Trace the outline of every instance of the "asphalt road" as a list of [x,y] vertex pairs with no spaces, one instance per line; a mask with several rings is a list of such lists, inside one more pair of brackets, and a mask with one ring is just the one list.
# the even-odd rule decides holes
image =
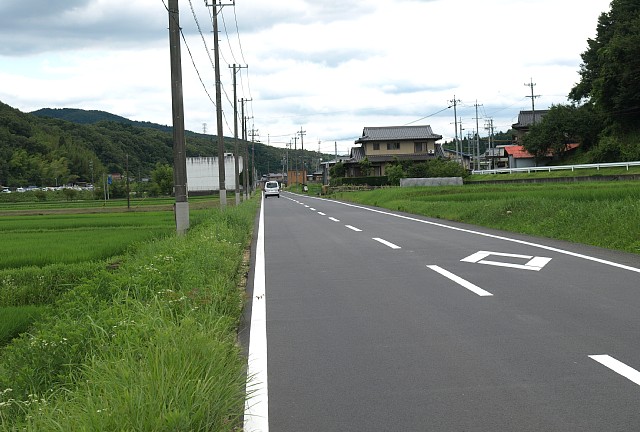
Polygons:
[[264,290],[253,294],[266,312],[266,330],[268,398],[252,402],[269,410],[263,426],[247,426],[247,430],[295,431],[640,431],[640,256],[541,239],[282,192],[281,198],[268,198],[263,204],[264,265],[255,271],[263,273]]

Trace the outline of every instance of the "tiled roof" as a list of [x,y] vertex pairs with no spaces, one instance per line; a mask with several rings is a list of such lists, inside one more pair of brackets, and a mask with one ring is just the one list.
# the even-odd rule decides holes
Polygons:
[[[511,155],[514,159],[527,158],[534,158],[534,156],[525,150],[523,146],[517,145],[513,145],[509,146],[505,146],[504,149],[510,157]],[[571,144],[566,144],[566,151],[572,150],[580,146],[578,145],[580,144],[575,143]],[[547,156],[552,158],[553,154],[550,152]]]
[[351,149],[351,153],[350,155],[351,161],[355,161],[358,162],[364,159],[365,157],[364,149],[361,147],[354,147]]
[[[518,128],[528,128],[533,124],[534,112],[535,111],[530,110],[526,111],[520,111],[518,118],[518,123],[513,124],[512,127],[517,129]],[[536,122],[540,121],[550,110],[536,110],[535,113]]]
[[361,143],[369,141],[406,140],[429,139],[437,140],[442,139],[441,135],[434,134],[430,125],[425,125],[423,126],[404,126],[382,127],[366,127],[364,128],[362,137],[355,141],[357,143]]
[[523,146],[515,145],[511,145],[513,146],[508,146],[504,147],[505,150],[508,155],[511,156],[516,159],[525,158],[531,158],[535,157],[525,150]]

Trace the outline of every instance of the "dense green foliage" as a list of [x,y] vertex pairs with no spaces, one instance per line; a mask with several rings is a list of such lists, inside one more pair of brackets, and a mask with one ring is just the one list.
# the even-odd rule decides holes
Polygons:
[[93,274],[74,284],[33,324],[29,332],[14,340],[0,352],[0,430],[119,430],[238,431],[245,397],[245,361],[235,339],[244,301],[244,291],[238,288],[243,274],[243,253],[250,239],[258,201],[254,200],[237,207],[207,212],[206,217],[185,236],[168,238],[140,245],[118,260],[117,266],[102,265]]
[[612,0],[610,11],[601,14],[598,21],[596,39],[588,39],[588,48],[582,55],[582,63],[580,73],[581,79],[570,92],[569,97],[576,102],[584,100],[593,105],[607,118],[610,124],[614,124],[626,129],[636,130],[640,121],[640,3],[636,0]]
[[[43,117],[23,113],[0,102],[0,185],[12,187],[39,186],[53,186],[79,182],[100,183],[103,173],[125,173],[127,154],[130,177],[139,178],[149,177],[158,164],[173,166],[173,135],[167,127],[143,122],[133,122],[121,117],[98,111],[68,110],[41,110],[37,113]],[[285,150],[258,143],[250,143],[240,140],[239,146],[242,150],[249,144],[249,160],[255,155],[256,169],[260,175],[269,171],[280,171]],[[186,152],[188,157],[207,156],[217,156],[217,146],[214,136],[188,132],[186,136]],[[331,157],[315,152],[298,150],[290,152],[290,157],[304,158],[307,163],[314,159]],[[225,136],[225,152],[233,152],[235,140]]]
[[603,127],[603,117],[589,105],[579,107],[568,105],[553,105],[542,121],[531,126],[530,131],[524,138],[524,147],[539,160],[550,154],[562,157],[566,152],[568,144],[580,143],[582,152],[589,150],[596,144]]
[[581,152],[588,154],[584,161],[596,163],[640,160],[640,4],[635,0],[612,0],[610,11],[601,14],[598,21],[596,38],[587,40],[588,48],[583,54],[580,74],[581,80],[570,90],[569,97],[575,105],[554,105],[541,122],[532,127],[523,144],[529,152],[540,158],[551,153],[562,157],[567,143],[581,143]]
[[363,192],[337,193],[336,198],[417,214],[539,236],[559,239],[640,254],[640,205],[640,189],[637,182],[624,182],[525,184],[491,185],[477,184],[453,187],[430,187],[389,188]]

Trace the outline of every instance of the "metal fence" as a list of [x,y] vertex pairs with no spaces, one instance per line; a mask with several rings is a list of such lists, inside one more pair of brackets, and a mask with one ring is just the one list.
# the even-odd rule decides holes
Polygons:
[[475,170],[471,172],[474,174],[480,174],[521,173],[541,172],[540,171],[548,172],[564,170],[569,170],[573,171],[581,169],[594,169],[620,167],[625,167],[627,171],[631,167],[636,166],[640,166],[640,161],[636,161],[632,162],[607,163],[595,164],[586,164],[578,165],[556,166],[533,167],[519,168],[505,168],[489,170]]

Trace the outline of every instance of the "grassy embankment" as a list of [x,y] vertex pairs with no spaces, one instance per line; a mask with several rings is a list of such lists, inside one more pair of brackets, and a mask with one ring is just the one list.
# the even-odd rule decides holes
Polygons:
[[617,182],[562,183],[554,184],[472,184],[459,187],[428,188],[424,187],[402,188],[389,188],[363,192],[346,192],[334,194],[334,198],[443,219],[457,221],[511,231],[587,244],[639,254],[640,252],[640,183],[631,181]]
[[[28,331],[6,345],[0,352],[0,430],[236,430],[244,403],[244,361],[236,342],[236,334],[245,295],[238,287],[242,278],[243,253],[250,240],[257,202],[253,200],[238,207],[200,211],[186,236],[177,238],[171,234],[173,214],[140,213],[136,217],[149,219],[144,222],[129,213],[107,220],[95,216],[54,219],[25,217],[6,223],[3,241],[9,231],[18,236],[21,219],[25,235],[35,237],[39,225],[47,238],[44,249],[78,236],[90,243],[93,236],[118,236],[128,247],[124,253],[105,261],[97,252],[91,261],[34,265],[0,269],[0,304],[3,320],[5,342],[16,334],[16,326]],[[146,232],[150,237],[131,243],[136,232]],[[56,225],[63,228],[60,237],[50,233]],[[101,253],[111,255],[113,250],[104,247]],[[82,242],[70,244],[69,250],[77,248]],[[14,239],[12,246],[18,248],[19,240]],[[57,261],[57,255],[48,255],[52,261]],[[145,230],[145,223],[156,227]]]

